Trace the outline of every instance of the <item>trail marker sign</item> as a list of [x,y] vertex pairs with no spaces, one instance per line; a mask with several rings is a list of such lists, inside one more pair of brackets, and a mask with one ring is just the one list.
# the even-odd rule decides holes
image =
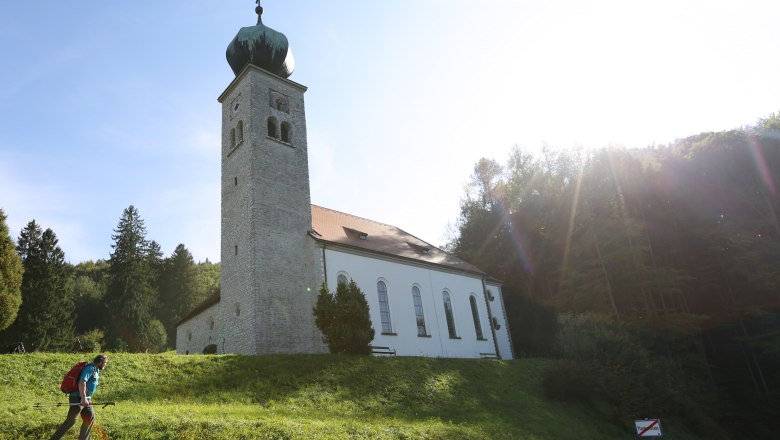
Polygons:
[[662,433],[660,419],[648,419],[644,420],[635,420],[635,424],[638,436],[641,437],[661,437]]

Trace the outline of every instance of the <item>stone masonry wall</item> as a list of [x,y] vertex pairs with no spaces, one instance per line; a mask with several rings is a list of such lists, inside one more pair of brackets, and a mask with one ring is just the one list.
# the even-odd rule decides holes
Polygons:
[[[225,352],[250,354],[323,352],[323,347],[311,312],[316,300],[317,276],[314,254],[314,240],[306,234],[311,228],[311,218],[305,116],[303,97],[305,87],[251,66],[238,76],[221,100],[223,105],[222,228],[222,295],[220,316],[224,324]],[[243,124],[243,143],[238,143],[238,120]],[[273,118],[277,133],[269,133],[268,118]],[[288,127],[289,139],[281,141],[283,124]],[[236,128],[236,135],[231,135],[231,128]]]

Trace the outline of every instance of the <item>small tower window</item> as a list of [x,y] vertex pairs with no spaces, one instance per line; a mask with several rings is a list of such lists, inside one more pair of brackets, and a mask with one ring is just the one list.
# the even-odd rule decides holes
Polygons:
[[236,132],[235,128],[232,128],[230,132],[230,144],[231,146],[235,146],[236,144]]
[[283,122],[281,125],[281,140],[284,142],[291,143],[291,125],[287,122]]
[[244,132],[243,121],[240,120],[237,125],[237,144],[241,144],[243,141],[244,136]]
[[267,124],[268,136],[272,138],[277,139],[279,138],[278,131],[277,120],[273,117],[269,117],[267,121]]

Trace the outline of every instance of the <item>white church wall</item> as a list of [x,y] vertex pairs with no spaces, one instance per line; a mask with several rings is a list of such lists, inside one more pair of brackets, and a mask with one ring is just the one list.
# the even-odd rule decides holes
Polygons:
[[[495,350],[484,297],[481,277],[438,270],[431,267],[404,263],[399,260],[383,259],[367,254],[358,254],[339,248],[327,247],[325,251],[327,280],[331,290],[335,290],[338,275],[343,274],[354,280],[365,294],[369,306],[372,323],[376,333],[372,345],[394,348],[397,355],[466,358],[479,358],[483,353],[494,354]],[[386,283],[392,328],[391,334],[383,334],[377,286],[379,280]],[[412,293],[413,285],[420,289],[428,337],[418,336],[415,311]],[[450,339],[442,295],[445,290],[450,294],[457,337]],[[478,341],[469,299],[471,295],[475,295],[483,339]]]
[[501,289],[501,285],[496,283],[487,282],[486,285],[487,290],[492,293],[493,299],[490,303],[491,313],[499,328],[494,330],[496,335],[496,339],[500,354],[502,359],[509,360],[514,358],[513,352],[505,308],[503,300],[503,293]]
[[176,344],[176,354],[201,354],[206,346],[213,344],[217,344],[219,350],[221,347],[218,339],[219,323],[218,311],[220,303],[216,303],[190,319],[181,324],[177,327]]

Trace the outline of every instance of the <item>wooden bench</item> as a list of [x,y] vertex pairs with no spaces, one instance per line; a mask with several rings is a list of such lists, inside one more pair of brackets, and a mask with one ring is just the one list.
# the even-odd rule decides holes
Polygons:
[[396,354],[396,350],[390,347],[382,346],[370,346],[373,355],[380,355],[395,356]]
[[498,359],[498,356],[494,353],[480,353],[481,360],[482,359]]

